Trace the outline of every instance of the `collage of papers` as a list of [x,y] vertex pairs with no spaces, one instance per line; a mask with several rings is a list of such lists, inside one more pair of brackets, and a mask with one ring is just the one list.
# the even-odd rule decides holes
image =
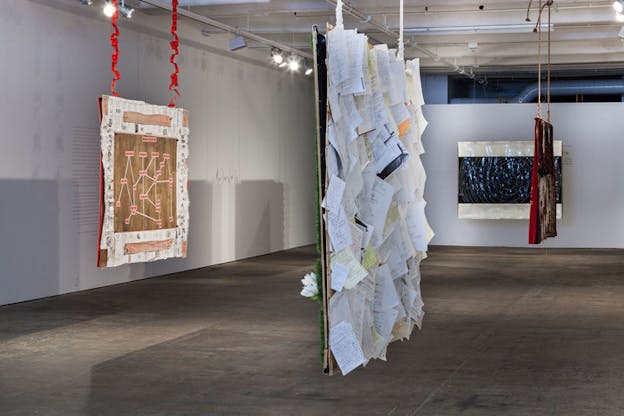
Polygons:
[[386,45],[370,46],[366,36],[339,24],[327,33],[327,99],[329,108],[326,129],[325,168],[328,184],[322,204],[325,229],[329,239],[329,256],[327,262],[327,320],[330,352],[344,376],[372,359],[386,359],[386,350],[391,341],[409,338],[415,325],[420,328],[424,314],[420,286],[420,262],[424,259],[433,234],[425,216],[425,201],[423,197],[426,175],[419,156],[425,152],[420,138],[427,124],[422,112],[423,98],[420,77],[420,68],[418,59],[405,62],[397,57],[397,52]]

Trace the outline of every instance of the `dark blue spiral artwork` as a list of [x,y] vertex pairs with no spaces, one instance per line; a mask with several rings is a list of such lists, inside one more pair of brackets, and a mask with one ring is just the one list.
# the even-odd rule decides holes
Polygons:
[[[459,157],[458,194],[458,203],[463,204],[526,204],[530,203],[532,156],[480,156],[476,157]],[[561,156],[556,156],[555,161],[555,166],[557,177],[556,197],[558,203],[562,203],[561,183],[562,185]]]

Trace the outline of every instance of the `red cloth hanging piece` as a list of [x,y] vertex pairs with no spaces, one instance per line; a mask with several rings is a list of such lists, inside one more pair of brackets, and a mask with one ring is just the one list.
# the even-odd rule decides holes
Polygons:
[[174,69],[170,77],[171,79],[169,87],[170,91],[174,92],[171,98],[169,103],[169,107],[175,107],[175,102],[176,96],[180,96],[179,90],[177,88],[179,84],[178,81],[178,77],[179,69],[178,65],[175,61],[176,56],[179,55],[179,38],[177,34],[177,15],[178,0],[172,0],[172,16],[171,33],[174,39],[169,43],[172,49],[172,53],[170,57],[170,63],[173,65]]
[[110,37],[111,45],[113,47],[112,62],[111,68],[114,75],[111,84],[111,92],[113,96],[119,96],[115,89],[115,85],[117,81],[121,79],[120,73],[117,69],[117,66],[119,58],[119,42],[118,38],[120,33],[117,24],[119,14],[118,9],[118,0],[113,0],[112,4],[115,6],[115,10],[111,18],[112,28],[113,26],[113,32]]
[[540,118],[535,118],[535,128],[534,157],[532,171],[529,231],[529,244],[539,244],[548,237],[557,237],[556,218],[557,203],[556,198],[556,175],[554,159],[554,130],[552,124]]

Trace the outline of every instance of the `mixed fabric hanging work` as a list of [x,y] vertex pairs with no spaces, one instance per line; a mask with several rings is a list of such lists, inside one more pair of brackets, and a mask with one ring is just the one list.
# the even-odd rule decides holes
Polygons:
[[[534,140],[534,154],[531,181],[529,234],[529,244],[539,244],[547,238],[557,236],[556,222],[557,218],[557,206],[556,175],[554,151],[554,129],[551,123],[550,96],[551,65],[550,58],[551,38],[550,33],[552,0],[549,0],[545,3],[539,2],[539,14],[536,29],[538,36],[538,114],[535,119]],[[548,47],[547,60],[547,117],[545,121],[542,116],[541,95],[542,21],[542,16],[546,7],[548,11],[548,36],[547,43]]]
[[[339,370],[344,375],[374,359],[385,360],[387,347],[392,341],[409,338],[414,328],[421,326],[424,313],[420,287],[420,263],[426,256],[428,244],[433,235],[425,216],[425,202],[423,195],[426,177],[420,156],[424,151],[420,137],[427,124],[420,109],[423,104],[418,60],[403,62],[401,44],[397,51],[384,45],[369,46],[367,37],[354,30],[345,30],[342,21],[342,4],[339,0],[337,7],[337,25],[328,31],[326,39],[315,32],[316,71],[319,132],[319,224],[322,255],[320,285],[310,276],[304,278],[303,296],[318,297],[323,303],[323,367],[331,374]],[[326,51],[326,67],[317,64]]]
[[113,31],[111,42],[114,51],[112,57],[112,70],[114,75],[111,85],[111,95],[105,95],[99,98],[101,158],[100,223],[97,263],[97,267],[110,267],[131,263],[186,256],[189,226],[189,204],[188,185],[189,127],[187,111],[171,106],[158,106],[139,101],[120,98],[115,88],[115,83],[122,78],[116,67],[119,59],[118,47],[119,31],[117,27],[118,5],[114,1],[115,11],[112,19]]

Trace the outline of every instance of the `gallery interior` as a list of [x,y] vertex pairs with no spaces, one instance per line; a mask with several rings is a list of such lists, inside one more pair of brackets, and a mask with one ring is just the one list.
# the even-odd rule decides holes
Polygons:
[[0,9],[3,148],[0,167],[0,416],[130,415],[357,415],[404,416],[496,415],[617,416],[624,415],[624,163],[624,0],[3,0]]

